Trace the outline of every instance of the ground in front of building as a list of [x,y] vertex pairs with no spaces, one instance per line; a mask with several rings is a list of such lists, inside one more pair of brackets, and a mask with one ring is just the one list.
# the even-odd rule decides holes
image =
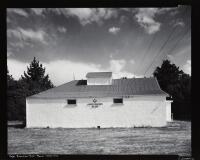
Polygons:
[[95,128],[85,129],[69,129],[65,128],[49,129],[35,129],[27,128],[19,129],[21,128],[8,127],[8,154],[176,154],[182,156],[191,156],[191,123],[184,121],[175,121],[170,123],[169,123],[167,127],[157,128],[117,128],[99,129]]

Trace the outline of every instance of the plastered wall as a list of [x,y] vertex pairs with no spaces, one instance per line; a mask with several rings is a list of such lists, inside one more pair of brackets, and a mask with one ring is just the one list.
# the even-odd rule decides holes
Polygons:
[[165,126],[167,122],[166,105],[165,97],[157,96],[153,97],[143,96],[145,97],[123,98],[123,104],[113,104],[113,98],[96,98],[97,102],[103,104],[96,108],[92,108],[88,103],[93,103],[93,98],[83,99],[77,99],[77,105],[67,105],[67,99],[26,99],[26,105],[27,127],[49,127],[54,128],[58,127],[71,128],[87,128],[100,126],[101,128],[112,127],[132,127],[149,126],[156,127]]

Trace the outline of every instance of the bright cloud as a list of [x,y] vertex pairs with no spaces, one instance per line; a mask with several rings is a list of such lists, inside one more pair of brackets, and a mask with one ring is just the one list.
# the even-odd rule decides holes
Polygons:
[[22,43],[19,41],[15,43],[12,42],[8,43],[8,47],[9,46],[16,48],[14,47],[19,48],[24,48],[24,43]]
[[183,71],[188,74],[191,75],[191,60],[187,60],[185,65],[183,65]]
[[136,15],[135,16],[137,21],[141,27],[143,27],[148,34],[153,34],[160,30],[161,23],[160,25],[160,23],[155,21],[154,18],[156,13],[158,13],[158,9],[156,8],[140,8],[142,9],[138,9],[138,11]]
[[[184,72],[190,75],[191,75],[191,60],[187,60],[185,64],[183,64],[182,69]],[[180,58],[178,54],[178,58],[176,54],[176,57],[171,55],[167,55],[167,57],[171,62],[176,64],[177,58],[179,61]]]
[[31,29],[26,30],[21,28],[19,30],[23,36],[23,38],[27,39],[31,39],[45,43],[46,43],[45,38],[44,38],[46,34],[43,30],[34,31]]
[[178,10],[174,8],[170,13],[171,16],[174,16],[178,14],[180,12]]
[[[10,74],[12,75],[14,79],[18,80],[24,72],[24,70],[25,72],[28,65],[28,63],[25,63],[15,60],[8,59],[7,62],[9,74]],[[9,54],[8,52],[7,54]]]
[[[171,12],[178,11],[177,10],[177,8],[175,7],[171,8],[159,8],[157,11],[158,14],[162,14],[166,12],[168,12],[171,14]],[[170,12],[169,12],[169,11],[170,11]]]
[[123,77],[131,78],[136,77],[138,76],[133,76],[135,75],[129,72],[124,71],[122,72],[123,71],[117,73],[113,73],[113,78],[115,79],[119,79]]
[[173,25],[174,27],[179,26],[183,27],[184,26],[185,26],[184,22],[180,21],[177,22]]
[[28,17],[28,13],[26,12],[22,9],[13,8],[9,8],[8,10],[7,8],[7,13],[13,13],[21,16]]
[[116,35],[118,32],[119,34],[120,28],[116,27],[112,27],[110,28],[109,29],[109,33]]
[[127,62],[123,59],[119,60],[115,60],[114,59],[110,60],[110,67],[111,71],[115,72],[119,72],[125,67],[126,63]]
[[132,64],[136,64],[135,63],[134,59],[132,59],[128,61]]
[[50,10],[58,14],[62,14],[66,16],[66,17],[73,16],[77,17],[82,25],[84,25],[89,24],[93,22],[97,22],[98,24],[102,24],[102,20],[104,20],[108,19],[112,17],[116,17],[117,13],[114,9],[104,8],[67,8],[63,9],[52,9]]
[[77,16],[79,19],[81,23],[82,24],[84,25],[91,22],[89,21],[92,21],[92,9],[88,8],[69,8],[64,10],[66,11],[68,15]]
[[66,33],[67,31],[68,30],[64,27],[58,27],[58,31],[61,33]]
[[43,15],[43,13],[45,9],[46,8],[33,8],[31,9],[33,12],[34,13],[37,15]]
[[[95,64],[89,64],[78,62],[74,62],[66,60],[62,60],[52,61],[48,63],[42,62],[41,62],[46,69],[46,74],[49,74],[50,78],[54,85],[58,86],[59,85],[67,82],[73,80],[73,74],[75,75],[75,79],[85,79],[86,74],[89,72],[97,72],[112,71],[113,73],[113,78],[117,78],[128,77],[128,78],[137,77],[139,77],[129,72],[123,70],[126,64],[126,61],[122,59],[123,60],[110,60],[110,63],[108,68],[102,68],[101,65]],[[8,68],[9,72],[16,80],[19,79],[29,65],[28,63],[20,62],[16,60],[10,59],[8,59]]]
[[75,62],[64,60],[59,60],[57,61],[53,61],[49,63],[43,63],[46,68],[46,72],[50,74],[49,75],[52,81],[55,85],[59,85],[73,80],[73,73],[74,75],[76,80],[79,79],[85,79],[87,72],[97,72],[101,71],[100,66],[95,64],[87,64],[83,63]]
[[124,70],[125,64],[126,66],[126,61],[124,59],[116,60],[112,59],[111,61],[110,59],[110,63],[109,61],[110,65],[109,68],[106,70],[109,70],[113,72],[113,78],[123,78],[121,77],[133,78],[134,76],[137,77],[132,73],[128,72]]
[[[104,71],[100,69],[100,65],[92,64],[88,64],[80,63],[64,60],[56,60],[58,61],[53,61],[48,63],[42,62],[41,62],[46,69],[46,74],[49,74],[49,76],[54,85],[56,85],[56,86],[67,82],[73,80],[73,74],[75,75],[75,79],[85,79],[85,76],[87,72],[95,72]],[[23,73],[29,65],[28,63],[18,62],[20,61],[8,59],[8,68],[9,72],[15,79],[19,79]]]
[[26,40],[30,40],[42,42],[43,44],[47,44],[46,39],[45,41],[45,36],[47,36],[46,32],[42,31],[44,30],[39,30],[35,31],[31,29],[28,29],[19,28],[15,29],[8,29],[7,32],[7,36],[11,38],[13,37],[11,36],[13,36],[21,40],[21,41]]
[[173,59],[175,59],[174,56],[168,54],[167,56],[168,60],[169,60],[174,63],[175,60]]
[[10,38],[13,36],[17,38],[21,39],[21,33],[17,30],[11,29],[7,29],[7,37],[11,37]]

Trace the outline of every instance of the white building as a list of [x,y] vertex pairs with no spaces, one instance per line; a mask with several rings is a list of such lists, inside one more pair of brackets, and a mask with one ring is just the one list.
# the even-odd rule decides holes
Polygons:
[[171,121],[171,101],[166,100],[167,93],[161,90],[157,81],[155,78],[143,78],[121,79],[112,79],[112,72],[91,72],[86,75],[87,80],[75,80],[51,89],[26,98],[26,127],[48,127],[53,128],[57,127],[74,128],[87,128],[100,126],[101,128],[114,127],[139,127],[146,126],[159,127],[167,125],[167,121]]

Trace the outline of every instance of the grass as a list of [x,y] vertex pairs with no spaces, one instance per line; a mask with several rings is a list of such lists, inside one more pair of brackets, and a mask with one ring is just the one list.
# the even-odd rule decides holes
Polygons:
[[184,121],[176,121],[169,123],[168,127],[158,128],[123,128],[95,129],[66,129],[62,128],[52,129],[32,129],[22,128],[24,129],[9,127],[8,130],[8,153],[11,154],[177,154],[183,156],[191,156],[191,123]]

